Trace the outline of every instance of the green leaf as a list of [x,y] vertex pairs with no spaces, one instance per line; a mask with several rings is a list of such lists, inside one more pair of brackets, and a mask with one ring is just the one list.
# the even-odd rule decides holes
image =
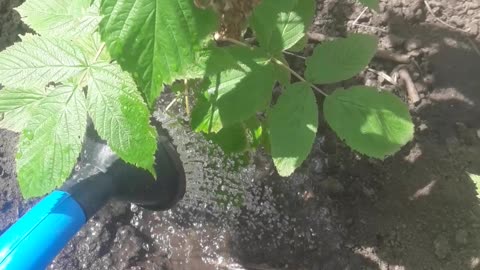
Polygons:
[[263,0],[255,9],[250,21],[252,27],[262,48],[270,52],[275,53],[288,49],[292,47],[304,38],[306,30],[309,26],[313,18],[315,11],[315,1],[311,0]]
[[37,105],[39,101],[40,101],[47,96],[47,92],[45,90],[31,89],[20,89],[4,89],[0,90],[0,128],[7,129],[18,133],[24,129],[31,116],[31,108]]
[[50,36],[55,37],[60,36],[67,39],[78,37],[91,34],[95,32],[101,19],[99,12],[99,4],[97,0],[91,5],[91,0],[29,0],[23,3],[17,10],[21,15],[23,21],[39,34],[43,36]]
[[475,185],[477,194],[477,198],[479,198],[480,200],[480,175],[470,174],[472,173],[467,173]]
[[207,138],[211,140],[220,146],[224,152],[228,154],[235,153],[239,153],[244,152],[247,148],[248,143],[247,142],[246,132],[242,125],[243,124],[235,124],[235,125],[225,128],[221,130],[217,133],[208,134]]
[[77,47],[71,43],[64,40],[51,37],[34,36],[29,34],[24,37],[22,42],[17,43],[10,47],[0,53],[0,84],[10,88],[43,88],[50,82],[60,82],[71,78],[86,70],[87,64],[85,57]]
[[248,119],[257,112],[266,108],[271,100],[272,89],[279,75],[277,66],[269,62],[267,58],[263,58],[260,51],[237,47],[230,50],[233,56],[237,61],[237,67],[225,70],[206,79],[201,89],[205,95],[199,99],[199,103],[192,113],[192,126],[195,131],[207,133],[215,133],[226,127]]
[[217,28],[217,18],[213,11],[198,9],[192,0],[102,0],[101,12],[104,17],[100,26],[102,37],[106,43],[110,53],[121,65],[123,69],[132,73],[147,99],[148,103],[152,104],[159,95],[163,89],[163,84],[169,84],[178,79],[202,77],[194,67],[200,59],[200,53],[206,40]]
[[374,88],[360,86],[356,86],[346,90],[339,89],[327,97],[324,104],[324,114],[328,123],[341,139],[342,139],[353,149],[361,153],[371,157],[382,159],[389,155],[393,154],[413,138],[414,128],[407,106],[394,95],[387,92],[379,92]]
[[376,11],[379,11],[379,0],[359,0],[362,4]]
[[263,139],[266,137],[264,132],[264,128],[262,122],[259,121],[256,115],[249,119],[245,122],[245,126],[249,136],[249,143],[252,148],[255,148],[263,144],[265,140]]
[[[78,49],[82,51],[86,59],[96,59],[95,63],[96,62],[113,62],[107,50],[104,49],[105,44],[101,40],[100,34],[96,31],[94,34],[81,37],[75,39],[75,45]],[[100,52],[99,56],[97,54]]]
[[52,90],[44,100],[32,109],[32,118],[28,122],[28,126],[21,135],[16,159],[18,180],[22,194],[26,198],[41,196],[60,186],[71,173],[81,150],[83,140],[86,129],[87,117],[83,92],[69,85],[64,85]]
[[290,52],[295,52],[300,53],[298,52],[303,52],[305,48],[308,43],[308,39],[307,35],[304,35],[297,43],[290,48],[289,49]]
[[308,84],[304,83],[296,83],[287,87],[270,113],[268,119],[269,123],[271,147],[271,154],[278,172],[282,176],[288,176],[292,174],[296,168],[298,168],[307,157],[311,150],[316,134],[318,126],[318,106],[314,95]]
[[154,156],[157,146],[155,129],[150,124],[149,111],[136,88],[135,84],[128,73],[122,71],[120,67],[114,64],[102,63],[93,65],[90,71],[88,83],[87,106],[89,114],[100,137],[107,141],[112,150],[125,161],[133,164],[141,168],[149,170],[153,168],[154,160]]
[[197,102],[192,112],[191,117],[191,125],[192,129],[196,132],[211,133],[215,133],[220,131],[223,127],[217,108],[209,101],[209,94],[205,95],[201,95],[197,98]]
[[376,53],[378,40],[376,37],[362,34],[353,34],[346,38],[339,39],[332,41],[326,42],[316,47],[312,56],[307,59],[306,63],[307,67],[305,73],[306,79],[314,83],[321,84],[326,84],[333,83],[348,79],[360,72],[366,67]]
[[274,57],[285,65],[283,66],[276,62],[274,63],[275,71],[275,76],[278,82],[285,86],[290,84],[291,82],[291,76],[292,76],[289,70],[285,68],[285,66],[289,67],[289,64],[282,53]]

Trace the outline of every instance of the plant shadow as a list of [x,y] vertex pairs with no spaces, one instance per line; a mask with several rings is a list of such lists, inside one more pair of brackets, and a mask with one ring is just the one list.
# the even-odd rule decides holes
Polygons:
[[[265,177],[266,182],[272,184],[289,204],[286,211],[297,214],[298,229],[290,231],[293,243],[284,243],[286,247],[269,247],[280,229],[275,226],[253,242],[240,239],[253,227],[245,225],[245,232],[237,232],[236,244],[232,246],[235,254],[247,268],[256,269],[261,266],[271,269],[283,268],[296,269],[350,269],[480,269],[480,204],[472,180],[468,177],[467,172],[478,174],[480,170],[480,141],[477,133],[480,128],[480,79],[478,75],[480,68],[480,54],[474,50],[479,44],[463,33],[434,24],[418,23],[406,20],[400,15],[390,12],[387,20],[390,24],[390,32],[385,35],[411,39],[418,39],[425,49],[416,59],[428,66],[419,70],[418,82],[428,75],[433,75],[433,85],[423,93],[423,101],[411,110],[416,126],[415,139],[394,156],[382,161],[371,160],[352,153],[325,125],[320,128],[319,139],[325,141],[320,150],[314,149],[310,157],[298,171],[309,179],[300,179],[295,175],[286,181],[276,176]],[[309,240],[297,238],[307,230],[323,233],[315,246],[309,246]],[[329,160],[320,175],[311,173],[310,168],[317,159]],[[342,192],[333,192],[324,184],[334,178],[341,183]],[[305,200],[292,194],[286,195],[287,190],[295,192],[304,192],[315,199]],[[332,211],[327,218],[321,210],[326,208]],[[386,67],[394,69],[389,62]],[[374,64],[383,62],[375,59]],[[328,218],[335,220],[329,224]],[[324,216],[315,218],[311,215]]]

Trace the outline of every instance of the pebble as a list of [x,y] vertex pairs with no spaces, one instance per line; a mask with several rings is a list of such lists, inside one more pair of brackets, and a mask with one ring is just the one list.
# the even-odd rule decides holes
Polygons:
[[468,28],[470,33],[475,36],[479,34],[479,24],[478,26],[477,22],[472,22],[468,24],[467,28]]
[[418,130],[420,131],[424,131],[428,129],[428,128],[427,124],[423,123],[419,125]]
[[445,236],[441,235],[439,235],[434,241],[434,251],[436,255],[439,259],[444,259],[447,257],[450,252],[450,245],[448,240]]
[[463,27],[465,24],[463,19],[456,15],[455,15],[450,18],[450,20],[451,22],[458,27]]

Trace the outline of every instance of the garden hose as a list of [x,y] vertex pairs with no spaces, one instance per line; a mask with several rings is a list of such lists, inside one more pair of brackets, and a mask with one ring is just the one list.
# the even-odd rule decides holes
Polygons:
[[185,176],[182,164],[172,144],[164,137],[160,136],[158,140],[158,149],[155,155],[156,159],[155,171],[156,179],[148,172],[128,164],[117,157],[104,142],[94,135],[90,135],[85,143],[79,169],[74,172],[61,190],[56,190],[44,198],[0,236],[0,269],[15,270],[45,269],[68,242],[97,211],[102,208],[110,198],[114,198],[138,204],[143,207],[153,210],[166,210],[175,205],[183,196],[185,192]]

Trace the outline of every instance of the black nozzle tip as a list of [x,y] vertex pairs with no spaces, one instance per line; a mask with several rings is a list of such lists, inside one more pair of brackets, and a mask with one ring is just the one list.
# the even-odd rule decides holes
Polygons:
[[185,172],[179,156],[174,146],[166,136],[159,129],[159,136],[157,140],[157,150],[155,154],[155,165],[156,179],[146,170],[138,168],[119,159],[107,145],[98,135],[93,128],[89,128],[82,152],[81,158],[78,164],[79,169],[75,171],[62,189],[70,193],[80,204],[89,218],[95,214],[111,197],[137,204],[147,209],[159,211],[170,209],[183,198],[186,188]]
[[183,198],[186,188],[186,182],[184,169],[181,160],[172,143],[160,135],[158,142],[158,148],[155,157],[156,163],[154,168],[156,173],[157,180],[150,173],[145,170],[139,169],[119,159],[112,164],[108,171],[114,182],[114,197],[123,200],[137,204],[142,207],[150,210],[161,211],[170,209]]

